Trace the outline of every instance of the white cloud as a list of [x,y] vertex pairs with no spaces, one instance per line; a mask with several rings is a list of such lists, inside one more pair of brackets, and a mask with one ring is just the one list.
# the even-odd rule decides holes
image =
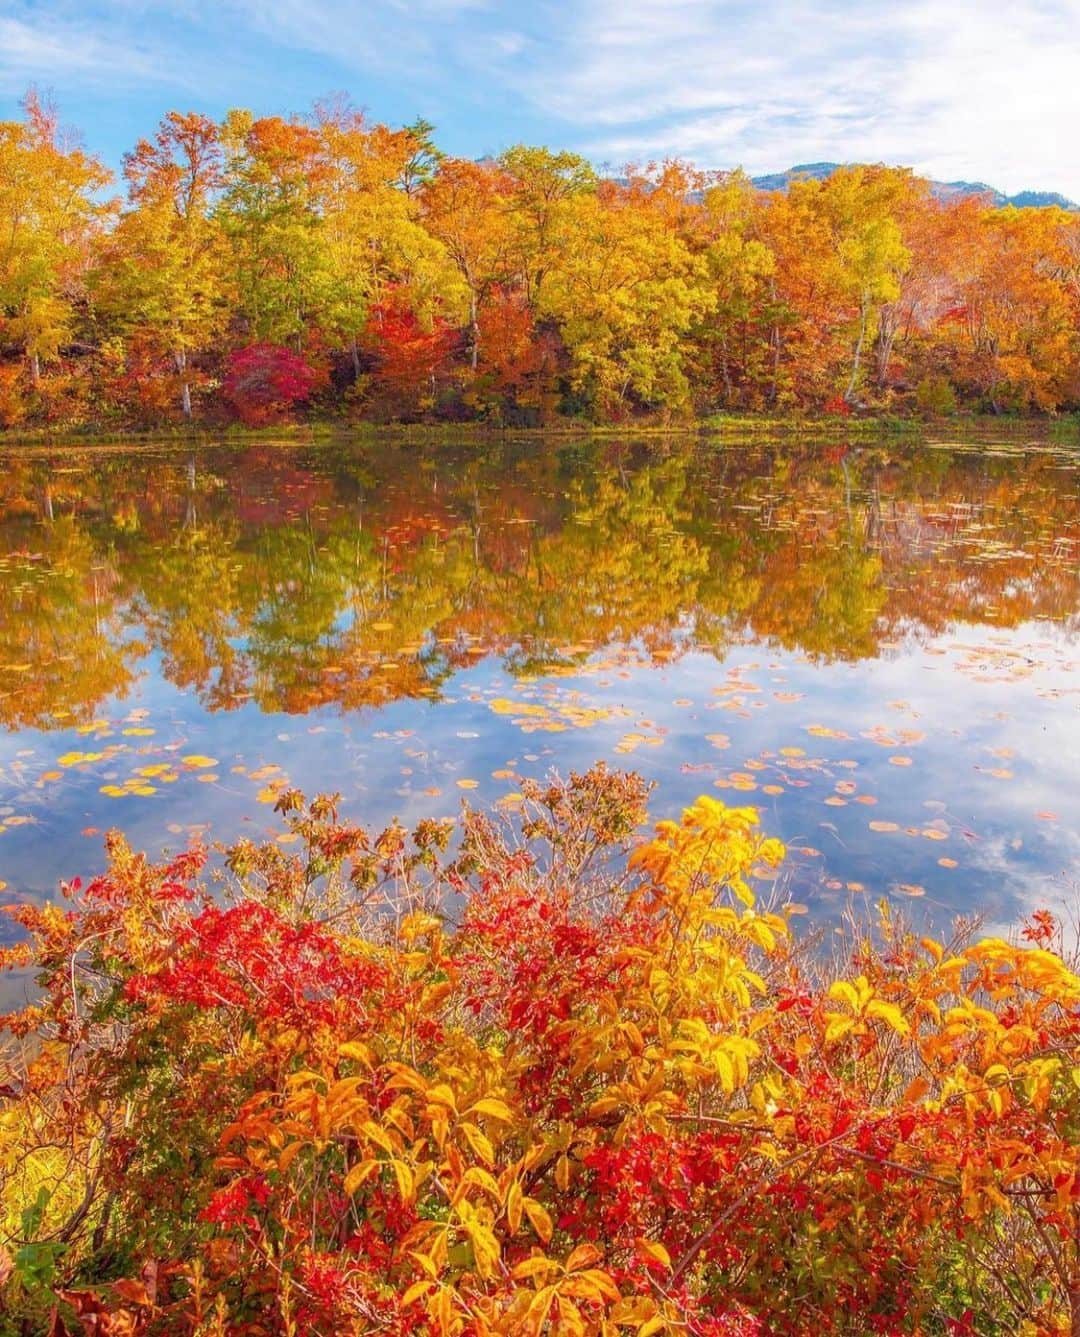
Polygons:
[[779,0],[757,5],[727,0],[585,0],[524,80],[524,91],[539,108],[570,126],[593,127],[578,137],[598,159],[674,152],[717,167],[742,163],[754,172],[815,159],[899,161],[940,177],[984,177],[1010,192],[1029,186],[1080,194],[1080,159],[1073,142],[1080,116],[1080,0],[988,4],[985,0],[905,0],[890,7],[837,3],[833,0]]
[[0,15],[0,93],[18,97],[32,84],[76,83],[87,90],[115,93],[119,89],[132,89],[167,83],[171,88],[196,89],[200,77],[189,58],[133,30],[125,15],[116,21],[57,11],[49,13],[26,6],[21,14]]
[[871,5],[865,0],[531,0],[221,0],[213,5],[197,0],[0,0],[0,93],[16,94],[32,80],[97,94],[98,90],[184,88],[219,105],[243,97],[263,109],[305,104],[314,91],[348,87],[380,117],[387,86],[428,112],[466,153],[496,148],[525,134],[614,162],[679,154],[711,168],[743,165],[755,173],[820,159],[888,161],[945,179],[980,179],[1011,192],[1025,187],[1060,190],[1080,200],[1080,154],[1074,146],[1080,111],[1080,0],[894,0],[893,5]]

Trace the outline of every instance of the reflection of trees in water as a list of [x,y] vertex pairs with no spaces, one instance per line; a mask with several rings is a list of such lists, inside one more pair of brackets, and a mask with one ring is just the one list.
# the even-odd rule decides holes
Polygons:
[[1078,625],[1080,510],[1074,471],[1050,455],[994,457],[926,449],[758,446],[707,451],[684,445],[599,445],[589,442],[547,449],[515,444],[422,450],[375,444],[360,448],[209,450],[200,454],[71,452],[10,460],[0,479],[0,706],[8,727],[86,719],[110,696],[123,696],[152,650],[165,677],[218,711],[253,699],[262,707],[299,713],[333,702],[347,709],[436,694],[445,678],[483,653],[500,654],[512,672],[535,673],[581,657],[590,648],[630,642],[663,659],[692,644],[722,653],[733,638],[749,635],[825,659],[871,657],[900,633],[934,634],[962,622],[1011,626],[1036,618]]

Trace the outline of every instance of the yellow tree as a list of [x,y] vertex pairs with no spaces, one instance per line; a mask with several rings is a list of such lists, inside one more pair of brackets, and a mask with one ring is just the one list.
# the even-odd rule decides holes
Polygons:
[[0,333],[25,356],[33,385],[39,386],[43,362],[54,360],[70,335],[91,245],[111,207],[97,197],[112,177],[99,161],[86,153],[60,128],[54,111],[30,92],[24,102],[24,121],[0,123]]
[[508,282],[511,276],[512,233],[506,203],[511,186],[508,176],[496,166],[447,157],[422,192],[423,216],[427,231],[444,245],[465,287],[468,311],[467,320],[470,366],[475,374],[479,361],[481,335],[480,314],[498,288]]
[[515,258],[527,300],[534,309],[539,304],[546,275],[560,266],[575,243],[573,197],[596,191],[597,179],[594,170],[585,159],[574,153],[518,145],[504,152],[499,161],[511,181],[508,206],[514,238]]
[[688,402],[689,385],[685,371],[687,331],[715,302],[703,253],[679,230],[678,217],[685,207],[686,180],[675,166],[652,178],[639,178],[625,185],[606,180],[597,192],[572,196],[574,242],[560,267],[548,275],[540,310],[558,323],[572,360],[574,383],[604,411],[619,410],[631,393],[644,402],[676,410]]
[[370,309],[380,304],[391,291],[407,293],[412,310],[428,314],[439,301],[461,302],[461,283],[445,246],[423,227],[413,185],[426,159],[425,138],[417,128],[394,131],[382,125],[367,126],[361,114],[346,106],[328,104],[317,108],[317,121],[328,171],[324,187],[322,237],[328,274],[327,327],[350,350],[355,376],[361,372],[357,339],[367,323]]
[[224,296],[221,233],[210,212],[222,184],[221,155],[217,125],[199,114],[170,112],[163,120],[153,141],[143,140],[125,157],[124,172],[128,183],[130,204],[106,246],[99,278],[99,301],[121,331],[146,336],[169,357],[175,368],[183,417],[193,417],[191,356],[209,347],[227,319],[228,311]]
[[768,375],[768,314],[776,266],[775,255],[761,236],[761,196],[742,170],[725,175],[704,191],[702,202],[702,224],[707,240],[706,257],[715,303],[695,332],[695,344],[700,350],[699,375],[707,375],[706,388],[711,393],[716,376],[724,403],[743,402],[755,406]]
[[985,212],[966,252],[967,264],[955,291],[955,304],[946,315],[944,326],[960,331],[959,373],[996,413],[1008,409],[1052,411],[1064,402],[1076,377],[1080,342],[1076,318],[1076,295],[1068,284],[1068,234],[1060,229],[1057,211],[1011,208]]
[[298,353],[325,318],[330,283],[324,221],[325,192],[331,175],[319,130],[297,118],[268,117],[256,119],[247,111],[232,111],[221,128],[225,157],[223,194],[215,211],[229,244],[231,274],[238,294],[237,311],[252,339],[292,345]]

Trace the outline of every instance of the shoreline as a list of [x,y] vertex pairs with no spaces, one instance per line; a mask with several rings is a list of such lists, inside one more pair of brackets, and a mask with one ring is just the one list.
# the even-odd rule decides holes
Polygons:
[[1080,444],[1080,417],[997,417],[990,415],[942,418],[898,418],[887,414],[858,417],[733,414],[669,423],[642,421],[611,425],[564,421],[537,427],[501,425],[480,422],[352,423],[329,419],[268,425],[262,428],[197,424],[130,429],[94,428],[77,431],[0,431],[0,453],[40,447],[136,446],[140,444],[241,445],[253,443],[304,445],[344,439],[397,439],[402,443],[444,441],[448,443],[489,442],[501,440],[549,440],[673,438],[725,439],[761,436],[810,437],[858,441],[944,437],[957,444],[1028,439],[1037,446]]

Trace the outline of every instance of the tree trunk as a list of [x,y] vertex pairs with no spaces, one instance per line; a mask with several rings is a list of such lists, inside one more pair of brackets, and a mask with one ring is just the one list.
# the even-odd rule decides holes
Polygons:
[[768,394],[768,401],[771,407],[775,407],[778,397],[778,387],[781,351],[781,334],[778,326],[774,326],[770,338],[772,346],[772,373],[771,384]]
[[855,349],[852,371],[847,390],[844,397],[845,401],[850,404],[853,398],[860,368],[862,352],[865,340],[868,317],[868,303],[864,300],[861,309],[859,333]]
[[733,389],[728,351],[728,342],[726,332],[721,338],[720,342],[722,365],[722,373],[725,389],[725,401],[729,409],[733,401]]
[[181,405],[183,414],[186,419],[190,420],[192,416],[192,404],[190,387],[187,375],[187,355],[184,349],[174,350],[174,361],[181,380]]
[[899,329],[899,315],[886,305],[879,316],[878,333],[875,345],[877,368],[877,382],[880,390],[885,390],[892,355]]
[[41,366],[39,354],[35,352],[29,355],[29,367],[32,386],[36,390],[40,388],[41,378]]
[[479,345],[478,305],[475,291],[470,291],[470,338],[471,342],[470,359],[471,370],[475,373],[478,367]]

